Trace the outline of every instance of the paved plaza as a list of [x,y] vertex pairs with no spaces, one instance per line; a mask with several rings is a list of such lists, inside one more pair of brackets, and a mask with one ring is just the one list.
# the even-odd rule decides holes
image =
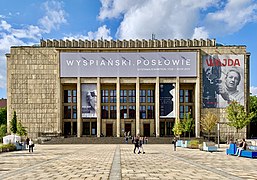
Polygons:
[[151,144],[144,145],[146,154],[133,154],[133,144],[102,144],[96,145],[86,144],[84,145],[36,145],[33,154],[26,151],[19,151],[4,153],[0,153],[0,179],[8,180],[12,179],[16,180],[29,179],[37,180],[46,179],[109,179],[114,180],[118,179],[129,180],[136,180],[145,179],[149,180],[168,179],[257,179],[257,159],[252,159],[227,155],[225,153],[225,149],[228,145],[222,145],[218,152],[205,152],[195,149],[182,148],[178,147],[177,151],[173,151],[172,145],[166,144],[165,145]]

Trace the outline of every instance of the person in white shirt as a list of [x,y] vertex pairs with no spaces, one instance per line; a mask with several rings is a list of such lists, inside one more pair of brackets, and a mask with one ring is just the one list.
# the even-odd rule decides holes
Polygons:
[[34,144],[31,138],[29,141],[29,152],[32,152],[33,153]]

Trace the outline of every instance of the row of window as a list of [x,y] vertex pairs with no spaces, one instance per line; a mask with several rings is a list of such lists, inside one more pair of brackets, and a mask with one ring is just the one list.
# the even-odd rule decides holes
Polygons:
[[[127,103],[127,102],[131,103],[135,103],[136,101],[136,91],[134,90],[121,90],[120,93],[120,102],[123,103]],[[101,102],[104,103],[116,103],[116,90],[101,90]],[[143,103],[147,102],[148,103],[154,103],[154,90],[140,90],[140,102]],[[192,103],[193,101],[193,90],[185,90],[181,89],[179,94],[180,96],[180,103],[184,103],[182,102],[188,103]],[[75,90],[64,90],[64,103],[76,103],[77,101],[77,91]]]
[[[135,106],[136,100],[136,90],[121,90],[120,97],[120,104],[121,102],[120,111],[120,118],[123,119],[128,119],[126,118],[135,119],[136,117],[136,110]],[[104,119],[116,119],[117,114],[116,113],[116,105],[112,105],[112,103],[116,103],[116,90],[101,90],[101,102],[103,104],[101,110],[101,117]],[[140,107],[140,119],[154,119],[155,114],[154,113],[154,90],[140,90],[140,103],[144,103]],[[77,119],[77,106],[73,103],[77,103],[77,90],[64,90],[64,103],[66,103],[64,106],[64,119]],[[192,107],[193,97],[193,90],[180,90],[180,98],[179,115],[182,120],[185,114],[192,111]],[[103,105],[105,103],[111,103],[109,104]]]
[[[121,119],[125,119],[129,118],[130,119],[135,119],[136,117],[136,106],[132,105],[123,105],[121,106],[120,107],[120,117]],[[104,105],[106,106],[102,106],[101,113],[101,118],[104,119],[116,119],[116,106],[112,106]],[[145,106],[143,105],[141,106],[140,107],[140,119],[154,119],[154,106],[152,105]],[[109,108],[110,106],[110,110]]]
[[[136,103],[136,90],[120,90],[120,103]],[[116,90],[101,90],[101,103],[116,103]],[[154,103],[154,90],[140,90],[140,102],[143,103]]]

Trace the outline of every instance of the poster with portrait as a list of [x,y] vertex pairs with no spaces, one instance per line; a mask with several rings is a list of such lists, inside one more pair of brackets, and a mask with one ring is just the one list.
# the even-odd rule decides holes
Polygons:
[[202,56],[203,70],[202,74],[203,84],[203,108],[226,108],[232,101],[236,101],[242,105],[244,105],[244,54],[238,55],[220,55],[214,54],[216,55],[206,55]]
[[163,118],[175,118],[175,84],[160,84],[160,117]]
[[82,88],[81,86],[82,92],[82,118],[96,118],[97,116],[96,112],[97,106],[97,85],[95,84],[82,84]]

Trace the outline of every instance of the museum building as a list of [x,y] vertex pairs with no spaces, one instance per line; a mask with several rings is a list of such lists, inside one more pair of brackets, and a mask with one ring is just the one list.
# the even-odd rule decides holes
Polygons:
[[[246,50],[246,46],[240,45],[223,45],[216,43],[215,39],[171,40],[146,40],[141,40],[55,40],[41,40],[40,45],[26,46],[13,46],[7,55],[7,91],[8,127],[13,116],[13,111],[17,112],[17,118],[27,129],[29,137],[36,138],[45,134],[56,134],[62,136],[105,136],[122,137],[126,131],[132,135],[139,134],[143,136],[169,136],[173,135],[172,129],[176,121],[181,121],[190,113],[195,122],[194,130],[191,135],[198,137],[202,135],[200,124],[202,116],[210,111],[218,117],[220,125],[220,132],[225,138],[232,130],[227,125],[225,108],[232,100],[236,100],[248,109],[249,99],[249,65],[250,55]],[[234,93],[222,93],[222,89],[233,89]],[[246,137],[246,127],[241,132]]]

